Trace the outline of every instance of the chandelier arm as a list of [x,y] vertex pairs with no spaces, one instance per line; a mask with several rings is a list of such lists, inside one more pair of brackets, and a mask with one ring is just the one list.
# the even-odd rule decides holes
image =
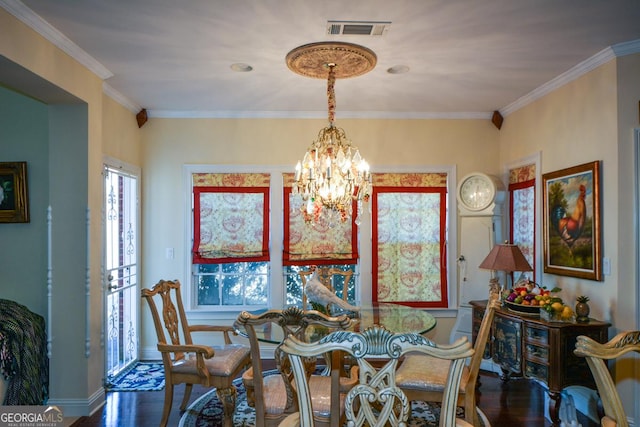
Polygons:
[[334,70],[335,64],[328,64],[329,71],[327,87],[328,107],[328,119],[331,126],[333,126],[335,119],[335,110],[336,106],[335,93],[335,83],[336,79]]

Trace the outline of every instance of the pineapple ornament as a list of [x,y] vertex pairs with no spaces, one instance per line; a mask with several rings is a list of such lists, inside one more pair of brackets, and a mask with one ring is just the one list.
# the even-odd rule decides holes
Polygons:
[[584,323],[589,322],[589,318],[590,308],[588,304],[589,297],[583,295],[576,298],[577,302],[575,307],[576,319],[577,322]]

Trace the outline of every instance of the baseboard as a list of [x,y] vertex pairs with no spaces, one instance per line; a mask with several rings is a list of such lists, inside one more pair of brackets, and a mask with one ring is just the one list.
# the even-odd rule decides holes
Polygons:
[[74,417],[89,416],[102,407],[106,402],[105,390],[102,387],[86,399],[79,399],[51,398],[47,400],[47,405],[56,406],[62,409],[64,417]]
[[502,374],[502,370],[501,370],[500,366],[491,359],[482,359],[480,369],[484,371],[491,372],[498,374]]

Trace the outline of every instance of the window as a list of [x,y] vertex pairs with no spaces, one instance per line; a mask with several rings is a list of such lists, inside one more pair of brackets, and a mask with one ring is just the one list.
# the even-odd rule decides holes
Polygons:
[[[348,301],[353,304],[357,304],[356,285],[356,265],[358,261],[357,236],[357,227],[355,223],[355,202],[351,220],[330,223],[321,222],[307,225],[301,212],[304,206],[300,196],[292,194],[293,173],[284,173],[283,177],[284,223],[283,266],[286,288],[285,304],[302,306],[302,281],[299,274],[300,270],[308,270],[310,266],[316,265],[354,271],[353,275],[347,284]],[[343,283],[336,288],[343,289]]]
[[214,264],[194,264],[195,271],[194,275],[197,282],[197,305],[202,306],[239,306],[266,305],[268,293],[269,262],[238,262],[234,263]]
[[[430,281],[422,280],[419,287],[428,287],[429,296],[421,294],[410,300],[380,298],[377,286],[382,283],[378,275],[378,247],[373,241],[374,227],[380,236],[379,213],[374,213],[373,197],[361,216],[362,225],[356,227],[353,221],[311,231],[303,221],[297,225],[295,200],[289,199],[288,176],[293,176],[289,167],[280,166],[184,165],[184,189],[192,198],[192,202],[184,207],[186,221],[185,244],[188,250],[183,259],[187,276],[183,280],[183,300],[189,315],[199,319],[233,319],[240,310],[253,310],[298,305],[302,300],[299,271],[314,265],[337,268],[354,272],[347,286],[348,300],[353,304],[368,304],[379,301],[398,302],[429,308],[449,308],[455,287],[448,289],[448,283],[457,283],[447,275],[455,274],[455,254],[449,254],[446,244],[449,237],[448,185],[455,168],[429,170],[419,173],[377,173],[382,197],[417,197],[422,213],[417,215],[428,218],[429,231],[419,228],[413,237],[420,236],[420,250],[427,249],[428,258],[420,258],[421,271],[428,265]],[[250,200],[243,214],[220,205],[231,201],[238,204],[241,194],[245,201]],[[243,222],[221,215],[222,211],[244,217]],[[240,232],[239,225],[253,227],[253,233]],[[251,239],[242,244],[242,236],[258,236]],[[218,215],[215,220],[209,217],[210,210]],[[395,277],[394,286],[405,285]],[[418,277],[405,274],[404,280]],[[396,209],[396,201],[390,201],[391,206]],[[404,256],[409,245],[402,248]],[[410,213],[405,210],[399,218]]]
[[447,265],[446,248],[447,224],[447,173],[407,174],[388,174],[374,174],[373,205],[373,301],[382,302],[396,302],[419,307],[448,307]]
[[196,306],[266,306],[268,301],[269,255],[269,192],[270,174],[212,173],[197,173],[192,175],[193,195],[193,229],[192,272],[196,289]]
[[[522,273],[526,276],[531,274],[530,279],[534,281],[536,277],[535,264],[535,207],[535,165],[532,164],[511,169],[509,175],[509,187],[508,185],[509,197],[510,241],[514,244],[518,245],[523,254],[535,271],[529,272]],[[519,280],[516,276],[515,280]]]

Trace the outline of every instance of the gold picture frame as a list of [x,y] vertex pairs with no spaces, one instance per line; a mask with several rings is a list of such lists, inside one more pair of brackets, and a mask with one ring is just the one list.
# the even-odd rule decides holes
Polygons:
[[600,281],[602,277],[601,260],[600,189],[600,164],[598,160],[543,175],[543,228],[544,272],[548,273]]
[[29,215],[27,177],[27,162],[0,162],[0,223],[26,223],[30,222]]

